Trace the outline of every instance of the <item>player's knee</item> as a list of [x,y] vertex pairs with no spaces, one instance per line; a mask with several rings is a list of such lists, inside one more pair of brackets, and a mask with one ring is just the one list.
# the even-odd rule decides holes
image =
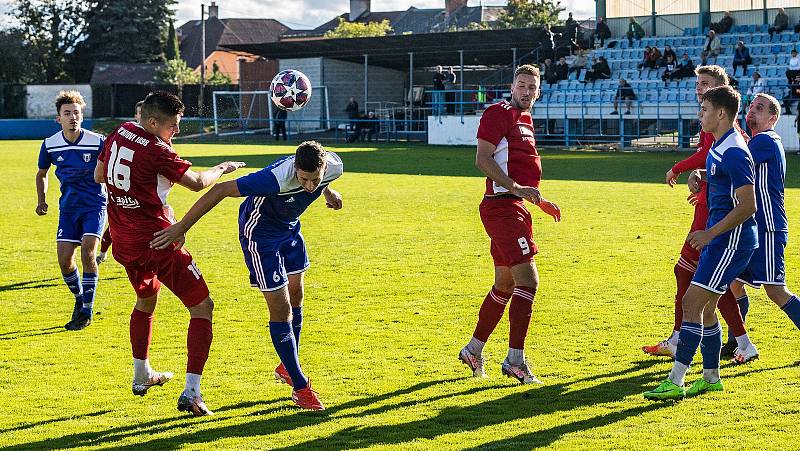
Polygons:
[[75,267],[74,262],[72,255],[58,255],[58,261],[61,271],[65,274]]
[[496,280],[494,286],[498,291],[505,293],[512,293],[515,286],[513,279],[509,280]]

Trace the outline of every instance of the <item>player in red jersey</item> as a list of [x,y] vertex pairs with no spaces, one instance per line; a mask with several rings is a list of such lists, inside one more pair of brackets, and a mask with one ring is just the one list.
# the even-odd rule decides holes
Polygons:
[[[106,261],[107,253],[112,243],[112,240],[110,232],[110,227],[107,227],[103,235],[101,240],[100,251],[97,255],[96,262],[98,265]],[[140,101],[136,103],[135,108],[134,122],[139,123],[141,122],[141,108],[144,101]]]
[[539,277],[533,257],[539,250],[533,239],[531,214],[524,205],[524,200],[531,202],[559,222],[561,217],[559,207],[543,198],[539,190],[541,175],[540,157],[536,148],[530,111],[539,94],[540,74],[536,66],[524,65],[516,69],[511,90],[511,102],[503,101],[489,107],[482,116],[477,134],[478,139],[476,165],[487,177],[485,194],[480,206],[480,216],[491,242],[491,252],[495,267],[494,285],[485,298],[479,312],[478,322],[471,340],[459,353],[460,360],[469,366],[475,376],[484,377],[485,373],[482,352],[485,343],[503,315],[506,304],[510,302],[509,315],[510,329],[508,354],[502,365],[502,372],[524,384],[541,382],[532,374],[524,355],[524,343],[530,321],[534,297],[538,287]]
[[173,374],[156,372],[149,365],[148,354],[152,330],[153,316],[162,282],[186,305],[191,317],[187,337],[188,358],[185,388],[178,401],[178,409],[199,416],[212,414],[203,401],[200,390],[200,379],[211,345],[213,304],[206,284],[192,257],[182,246],[182,241],[167,250],[152,250],[149,244],[154,232],[167,228],[175,221],[172,210],[166,201],[174,182],[197,192],[215,183],[223,174],[231,172],[245,164],[238,162],[224,162],[206,171],[195,172],[190,169],[191,163],[180,158],[171,147],[171,138],[179,132],[179,123],[184,110],[182,102],[174,95],[162,91],[148,94],[143,104],[141,123],[127,122],[118,127],[107,139],[95,170],[95,180],[106,185],[109,196],[109,217],[114,259],[124,266],[138,298],[130,318],[130,337],[134,362],[133,394],[143,396],[151,386],[161,386],[171,378]]
[[[679,259],[674,268],[677,285],[674,312],[674,326],[671,336],[655,345],[641,347],[644,352],[651,355],[674,357],[677,348],[678,336],[683,318],[682,299],[688,288],[696,271],[700,253],[687,242],[684,242]],[[718,307],[729,329],[729,342],[723,347],[722,356],[733,355],[737,342],[750,343],[745,329],[743,317],[746,313],[747,296],[742,287],[734,293],[729,289],[719,300]],[[701,131],[697,151],[689,157],[674,165],[666,174],[666,183],[673,187],[677,182],[677,177],[682,173],[705,168],[708,151],[714,143],[714,135]],[[696,72],[696,93],[699,103],[702,96],[709,88],[729,85],[728,76],[722,67],[715,65],[697,67]],[[701,182],[699,187],[700,191],[689,196],[689,201],[694,207],[694,216],[689,233],[705,229],[708,217],[706,182]],[[737,121],[733,124],[747,141],[748,137],[741,129]]]

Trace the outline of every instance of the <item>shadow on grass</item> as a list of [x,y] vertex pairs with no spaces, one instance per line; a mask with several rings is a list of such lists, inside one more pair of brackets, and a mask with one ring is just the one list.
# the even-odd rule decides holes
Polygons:
[[22,282],[18,282],[0,286],[0,292],[4,291],[23,290],[57,286],[61,284],[57,282],[47,283],[57,280],[62,280],[59,278],[50,278],[48,279],[41,279]]
[[[663,184],[666,171],[677,162],[688,156],[688,153],[661,152],[584,152],[546,149],[541,151],[544,180],[597,181]],[[374,149],[354,150],[332,147],[330,148],[342,157],[346,172],[365,173],[473,177],[482,177],[474,164],[475,154],[473,149],[464,147],[412,146],[385,145]],[[198,166],[209,167],[226,160],[245,161],[248,168],[259,169],[265,167],[281,156],[276,154],[244,155],[191,156],[188,151],[186,158]],[[788,158],[786,188],[800,187],[800,178],[793,169],[800,169],[800,159]],[[685,179],[685,175],[680,179],[682,184]]]
[[54,326],[46,328],[26,330],[6,333],[0,335],[0,341],[14,340],[24,338],[47,335],[63,333],[68,331],[62,326]]
[[21,424],[21,425],[5,429],[0,429],[0,434],[16,431],[24,430],[36,427],[38,426],[52,424],[60,422],[92,417],[104,415],[111,412],[111,410],[103,410],[95,412],[77,415],[68,416],[30,423]]

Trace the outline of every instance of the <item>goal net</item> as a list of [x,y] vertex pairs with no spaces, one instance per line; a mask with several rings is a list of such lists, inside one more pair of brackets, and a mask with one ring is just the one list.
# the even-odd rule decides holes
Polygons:
[[[241,134],[264,133],[271,133],[277,108],[273,106],[270,97],[270,91],[214,91],[213,96],[213,108],[214,134],[220,136]],[[328,94],[325,86],[314,86],[311,99],[305,107],[297,111],[287,113],[286,128],[291,133],[308,133],[326,130],[331,127],[328,102]]]

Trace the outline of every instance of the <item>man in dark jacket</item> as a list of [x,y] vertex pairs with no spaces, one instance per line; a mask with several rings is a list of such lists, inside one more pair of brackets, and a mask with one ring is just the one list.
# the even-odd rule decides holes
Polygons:
[[556,80],[558,81],[563,80],[567,80],[569,71],[569,67],[566,62],[566,58],[562,56],[555,65]]
[[783,8],[779,8],[779,11],[776,16],[774,22],[773,26],[768,29],[770,36],[770,42],[772,39],[772,35],[776,33],[780,33],[788,28],[789,22],[788,16]]
[[723,16],[721,20],[717,23],[710,23],[710,29],[714,31],[718,34],[726,33],[730,31],[734,23],[734,20],[730,11],[725,11]]
[[585,77],[584,83],[593,82],[598,79],[609,79],[611,76],[611,70],[605,57],[602,56],[597,59],[593,59],[592,69],[587,71]]
[[611,34],[609,26],[605,23],[604,18],[600,17],[597,21],[595,29],[595,36],[600,42],[600,48],[604,47],[606,39],[610,38]]
[[735,77],[736,73],[737,67],[741,66],[743,69],[743,75],[747,75],[747,66],[752,63],[752,59],[750,55],[749,49],[745,46],[743,41],[739,41],[736,49],[734,54],[733,63],[733,74]]
[[618,114],[618,106],[620,101],[625,101],[626,106],[627,110],[624,114],[628,115],[631,114],[631,108],[633,101],[637,98],[635,93],[632,87],[628,84],[626,80],[620,77],[617,92],[614,98],[614,110],[610,114],[614,115]]
[[645,34],[644,30],[634,17],[630,17],[629,20],[628,30],[626,34],[630,46],[632,46],[633,40],[634,38],[641,41]]

